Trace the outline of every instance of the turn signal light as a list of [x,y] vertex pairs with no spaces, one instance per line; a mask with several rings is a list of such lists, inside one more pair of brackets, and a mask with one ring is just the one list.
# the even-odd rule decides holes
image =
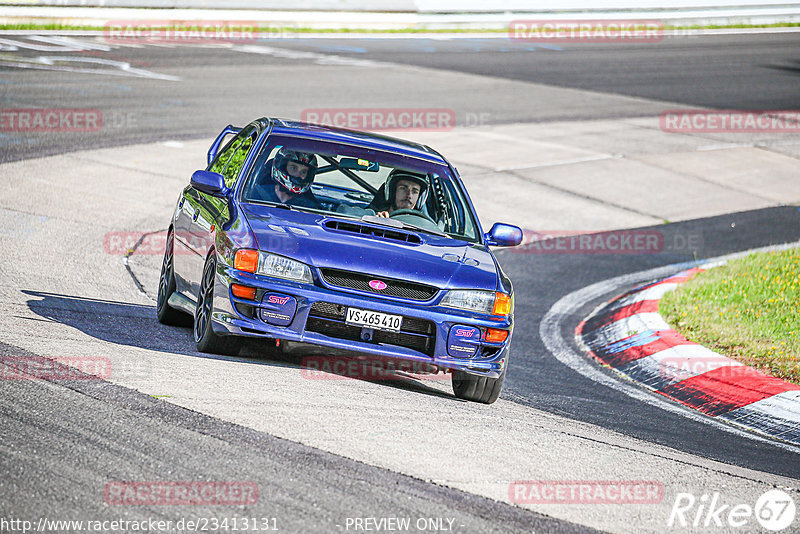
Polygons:
[[487,328],[484,336],[484,340],[488,342],[497,343],[503,342],[507,339],[509,332],[506,330],[491,328]]
[[505,316],[510,314],[512,309],[512,300],[510,296],[504,293],[496,292],[496,295],[492,313],[494,315],[500,315]]
[[258,265],[258,250],[241,249],[236,252],[234,262],[234,268],[251,273],[255,273]]
[[256,296],[256,288],[252,287],[245,286],[238,284],[231,284],[231,290],[233,295],[238,298],[250,300],[255,300]]

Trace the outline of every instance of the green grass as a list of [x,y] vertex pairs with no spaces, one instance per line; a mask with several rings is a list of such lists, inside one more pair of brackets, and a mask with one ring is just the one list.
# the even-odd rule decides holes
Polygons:
[[692,280],[679,286],[677,290],[666,294],[661,301],[659,311],[667,321],[687,338],[764,372],[800,385],[800,248],[791,250],[753,254],[699,274]]
[[[254,29],[261,33],[284,33],[289,34],[296,33],[300,34],[311,33],[363,33],[367,34],[426,33],[507,33],[509,28],[471,28],[431,29],[414,27],[390,29],[342,28],[331,28],[321,29],[306,27],[272,27],[262,26]],[[0,24],[0,30],[48,30],[52,31],[69,30],[92,31],[103,31],[108,29],[104,26],[84,25],[72,25],[60,23],[10,23],[8,24]],[[703,25],[685,25],[681,26],[671,25],[664,25],[664,30],[734,29],[793,27],[800,27],[800,23],[788,22],[784,23],[762,24]],[[141,24],[146,25],[147,21],[142,19]]]

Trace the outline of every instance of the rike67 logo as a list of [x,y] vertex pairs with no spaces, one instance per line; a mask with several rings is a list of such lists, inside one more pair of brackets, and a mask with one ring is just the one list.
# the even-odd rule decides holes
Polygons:
[[788,528],[793,525],[796,513],[796,505],[791,496],[782,490],[774,489],[766,492],[757,499],[754,506],[744,503],[732,504],[724,502],[719,492],[715,492],[711,495],[704,494],[698,498],[690,493],[677,493],[667,524],[668,527],[692,527],[700,531],[707,532],[714,528],[722,528],[728,529],[745,527],[749,533],[756,526],[755,522],[768,531],[777,532]]

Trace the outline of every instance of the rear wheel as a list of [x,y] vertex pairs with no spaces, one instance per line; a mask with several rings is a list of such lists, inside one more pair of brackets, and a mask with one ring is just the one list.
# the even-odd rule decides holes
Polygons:
[[167,236],[165,253],[160,276],[157,300],[157,317],[160,323],[175,326],[187,326],[190,322],[190,317],[185,313],[175,309],[168,305],[168,301],[170,297],[176,290],[176,285],[174,273],[174,235],[171,229]]
[[452,384],[455,396],[461,399],[488,404],[495,402],[499,396],[502,389],[506,371],[505,367],[498,378],[492,378],[474,375],[461,371],[452,371]]
[[212,318],[215,280],[216,276],[216,260],[213,253],[205,264],[195,313],[193,333],[198,351],[208,353],[232,355],[237,355],[241,346],[240,340],[232,336],[220,336],[213,332]]

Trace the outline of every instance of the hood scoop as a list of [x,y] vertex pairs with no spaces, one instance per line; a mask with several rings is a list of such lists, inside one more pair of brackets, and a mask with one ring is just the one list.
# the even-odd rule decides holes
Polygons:
[[370,237],[391,240],[413,245],[419,245],[422,241],[416,234],[410,233],[395,229],[377,226],[373,226],[354,222],[339,220],[329,220],[324,223],[324,226],[327,230],[361,235],[366,237]]

